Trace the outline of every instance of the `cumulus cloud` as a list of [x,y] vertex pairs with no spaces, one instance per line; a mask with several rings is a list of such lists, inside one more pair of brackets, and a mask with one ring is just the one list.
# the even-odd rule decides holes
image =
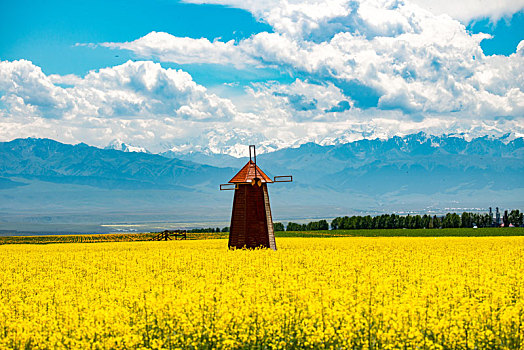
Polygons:
[[[47,137],[70,143],[84,142],[102,147],[115,139],[156,152],[172,149],[185,150],[200,150],[242,156],[245,151],[245,144],[254,143],[260,146],[260,151],[270,151],[309,142],[326,144],[350,141],[367,137],[384,137],[424,130],[431,135],[453,131],[477,134],[487,131],[493,134],[501,134],[511,130],[520,135],[524,134],[523,126],[518,119],[504,118],[483,121],[467,120],[463,114],[455,113],[444,118],[439,115],[430,115],[420,120],[397,110],[361,109],[332,82],[320,83],[297,79],[289,85],[275,82],[253,84],[245,93],[233,99],[219,98],[197,84],[185,72],[165,69],[151,62],[129,62],[123,65],[91,72],[84,77],[46,75],[29,61],[0,62],[0,139],[4,141],[19,137]],[[54,114],[48,115],[49,109],[55,109]],[[514,99],[520,98],[517,90]],[[65,88],[54,84],[66,84]]]
[[103,146],[115,139],[153,151],[198,149],[241,156],[247,143],[255,143],[266,151],[312,142],[327,144],[372,137],[387,137],[422,131],[432,134],[459,132],[473,136],[514,132],[521,137],[524,133],[524,44],[520,43],[516,53],[510,56],[485,56],[478,44],[489,35],[469,33],[463,24],[447,15],[437,15],[415,4],[398,0],[320,1],[218,0],[213,2],[243,8],[272,26],[274,32],[260,32],[237,42],[177,37],[167,33],[154,32],[130,42],[101,44],[107,47],[132,51],[143,58],[182,64],[193,63],[230,65],[242,70],[253,66],[271,67],[288,73],[295,78],[289,84],[272,81],[258,82],[245,87],[245,93],[225,96],[196,83],[185,71],[164,68],[150,61],[134,62],[90,72],[85,77],[46,75],[29,61],[0,62],[0,137],[4,140],[22,136],[50,137],[67,142],[82,142]]
[[510,17],[514,14],[524,9],[524,0],[499,0],[495,1],[483,0],[464,0],[460,1],[448,0],[433,1],[435,0],[410,0],[413,2],[437,15],[442,14],[446,14],[465,23],[481,18],[489,18],[494,22],[496,22],[503,17]]
[[152,149],[162,150],[162,144],[177,139],[187,139],[207,128],[212,127],[213,122],[226,122],[232,120],[237,114],[235,106],[227,99],[221,98],[211,93],[204,87],[195,83],[189,74],[180,70],[164,69],[157,63],[149,62],[128,62],[122,65],[89,72],[85,77],[72,76],[45,75],[40,68],[25,60],[0,62],[0,138],[5,141],[18,137],[47,137],[69,143],[82,142],[103,146],[117,138],[132,144],[146,145]]
[[248,94],[246,98],[253,102],[249,109],[250,112],[255,114],[261,118],[270,122],[275,120],[281,123],[283,119],[287,122],[305,122],[309,121],[332,122],[342,119],[347,119],[349,116],[340,114],[337,112],[343,112],[350,109],[353,102],[348,100],[341,90],[333,84],[328,82],[323,84],[314,84],[298,79],[291,84],[267,83],[257,83],[247,90]]
[[250,63],[254,63],[254,61],[237,49],[233,40],[228,42],[214,41],[212,42],[205,38],[196,39],[184,37],[176,37],[167,33],[159,32],[151,32],[145,36],[131,42],[117,43],[108,42],[99,45],[110,48],[126,49],[130,50],[143,57],[154,57],[166,62],[176,62],[182,64],[192,63],[237,64],[243,66]]
[[274,33],[262,32],[235,43],[210,42],[206,39],[178,38],[169,34],[154,32],[132,42],[104,44],[112,47],[131,50],[137,54],[178,63],[185,63],[193,56],[199,62],[230,64],[238,67],[256,64],[260,66],[274,67],[298,77],[320,82],[330,82],[340,88],[358,106],[385,109],[397,109],[409,114],[468,112],[471,117],[489,117],[495,115],[513,116],[521,113],[521,107],[515,97],[521,98],[524,57],[518,53],[509,57],[485,56],[479,44],[490,35],[469,33],[463,24],[446,15],[438,16],[411,3],[399,0],[335,1],[232,1],[208,1],[244,8],[273,26]]
[[[280,29],[286,25],[280,19],[283,14],[292,18],[300,18],[302,26],[315,27],[314,23],[323,18],[332,18],[338,16],[350,2],[343,0],[338,0],[327,2],[311,0],[307,1],[291,0],[283,2],[272,0],[185,0],[185,2],[192,3],[220,4],[244,9],[251,12],[260,18],[266,20],[273,25],[277,24]],[[495,1],[485,0],[464,0],[460,1],[450,0],[410,0],[406,2],[415,4],[437,15],[445,14],[464,23],[480,18],[489,18],[495,22],[502,17],[509,17],[524,9],[524,0],[499,0]],[[376,0],[369,0],[365,3],[377,4]],[[388,1],[385,5],[398,3],[398,1]],[[308,15],[303,18],[302,13],[306,13]]]
[[[115,118],[124,117],[151,117],[182,118],[199,121],[224,118],[229,120],[234,114],[234,107],[229,101],[207,92],[206,88],[195,83],[189,74],[180,70],[164,69],[159,64],[148,61],[140,62],[128,62],[122,65],[90,72],[83,78],[70,75],[64,76],[52,75],[46,76],[39,67],[26,60],[0,62],[0,82],[1,100],[11,116],[15,115],[48,118],[93,117]],[[61,83],[71,87],[60,87]]]

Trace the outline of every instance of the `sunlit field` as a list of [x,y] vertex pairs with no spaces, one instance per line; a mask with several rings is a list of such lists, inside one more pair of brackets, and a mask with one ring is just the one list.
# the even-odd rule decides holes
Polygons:
[[[524,227],[502,228],[496,228],[490,227],[477,229],[469,228],[420,229],[363,229],[341,230],[297,231],[279,231],[275,232],[276,237],[321,237],[325,238],[336,237],[463,237],[524,236]],[[112,242],[124,242],[147,241],[152,239],[157,233],[117,233],[115,234],[82,234],[60,235],[24,235],[0,236],[0,245],[7,244],[40,244],[63,243],[89,243]],[[216,239],[228,238],[229,232],[187,232],[187,240]]]
[[118,242],[91,244],[0,245],[0,348],[20,348],[133,349],[137,348],[230,349],[283,349],[306,348],[378,349],[387,348],[428,349],[514,349],[524,348],[524,237],[457,237],[419,238],[397,237],[367,238],[348,237],[344,238],[277,238],[277,250],[229,251],[224,239],[157,242]]

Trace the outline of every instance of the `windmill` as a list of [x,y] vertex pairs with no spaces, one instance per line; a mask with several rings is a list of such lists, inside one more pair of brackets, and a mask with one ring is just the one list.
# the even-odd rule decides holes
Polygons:
[[275,176],[273,180],[269,177],[257,166],[255,146],[250,144],[249,149],[249,161],[228,183],[220,185],[220,190],[235,190],[234,196],[229,237],[228,248],[251,248],[264,247],[276,250],[272,218],[267,186],[268,183],[285,182],[292,182],[292,176]]

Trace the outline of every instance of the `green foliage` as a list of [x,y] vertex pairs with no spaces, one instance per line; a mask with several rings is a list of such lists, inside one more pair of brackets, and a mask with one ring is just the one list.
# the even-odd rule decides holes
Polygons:
[[459,215],[455,213],[449,213],[443,218],[442,223],[442,227],[445,228],[456,228],[461,227],[461,219]]
[[329,230],[329,225],[327,221],[325,220],[321,220],[316,222],[311,222],[306,225],[306,230],[310,231],[321,230]]
[[503,222],[505,227],[508,227],[510,223],[509,216],[508,217],[508,212],[506,209],[503,216]]
[[509,222],[515,226],[517,227],[522,226],[523,226],[524,222],[524,217],[523,213],[520,213],[518,209],[514,209],[516,210],[512,210],[509,215]]
[[289,222],[286,228],[286,231],[310,231],[325,230],[329,230],[329,225],[327,221],[325,220],[319,220],[321,221],[316,221],[310,222],[307,224],[298,224],[293,222]]
[[[475,227],[479,228],[492,226],[492,218],[487,214],[473,213],[463,212],[461,216],[455,213],[448,213],[442,217],[426,215],[413,215],[402,216],[394,214],[385,214],[372,217],[370,216],[351,216],[337,217],[332,220],[331,225],[331,230],[378,229],[419,229],[424,228],[428,229],[441,228],[471,228]],[[506,212],[503,219],[509,223],[504,225],[508,227],[510,222],[516,226],[523,226],[523,214],[517,210],[513,210],[508,216]],[[292,231],[303,231],[310,230],[298,224]]]
[[275,231],[284,231],[285,229],[285,228],[283,224],[279,222],[277,222],[273,223],[274,232]]
[[306,231],[306,225],[304,224],[300,224],[292,222],[288,222],[287,226],[286,227],[286,231]]
[[215,232],[219,232],[221,231],[220,228],[213,228],[209,227],[211,228],[196,228],[187,230],[188,233],[200,233]]

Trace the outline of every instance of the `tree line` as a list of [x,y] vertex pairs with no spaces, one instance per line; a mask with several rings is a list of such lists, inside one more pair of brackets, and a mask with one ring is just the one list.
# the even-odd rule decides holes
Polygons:
[[220,227],[212,228],[214,227],[211,227],[207,228],[195,228],[187,230],[188,233],[206,233],[213,232],[211,233],[220,232],[229,232],[229,227],[219,228]]
[[[460,215],[453,213],[448,213],[444,216],[430,215],[411,215],[403,216],[395,214],[385,214],[377,216],[351,216],[337,217],[331,221],[331,226],[326,220],[314,221],[305,224],[301,224],[290,222],[285,226],[279,222],[273,223],[274,231],[308,231],[336,229],[344,230],[357,229],[396,229],[449,228],[493,227],[493,217],[487,214],[464,212]],[[506,228],[511,224],[518,227],[524,225],[524,215],[517,209],[510,211],[506,210],[501,218],[502,222]],[[186,231],[190,233],[217,232],[230,232],[230,227],[218,228],[211,228],[195,228]]]
[[[456,213],[448,213],[444,216],[418,215],[409,215],[405,216],[394,214],[386,214],[375,216],[351,216],[337,217],[331,221],[331,230],[343,229],[341,230],[360,229],[420,229],[425,228],[430,229],[434,228],[489,227],[493,227],[493,218],[488,214],[464,212],[460,215]],[[285,229],[287,231],[303,231],[326,230],[330,229],[328,222],[325,219],[304,224],[289,222]],[[524,226],[524,220],[523,213],[516,209],[509,212],[506,210],[502,218],[505,228],[511,224],[515,226]],[[275,231],[284,231],[284,226],[282,223],[274,223],[274,227]]]
[[[325,230],[329,230],[329,223],[325,220],[319,220],[321,221],[316,221],[310,222],[306,224],[300,224],[292,222],[289,222],[286,227],[286,231],[304,231]],[[276,226],[275,227],[275,231],[284,231],[284,225],[280,223],[276,223],[280,225]]]

